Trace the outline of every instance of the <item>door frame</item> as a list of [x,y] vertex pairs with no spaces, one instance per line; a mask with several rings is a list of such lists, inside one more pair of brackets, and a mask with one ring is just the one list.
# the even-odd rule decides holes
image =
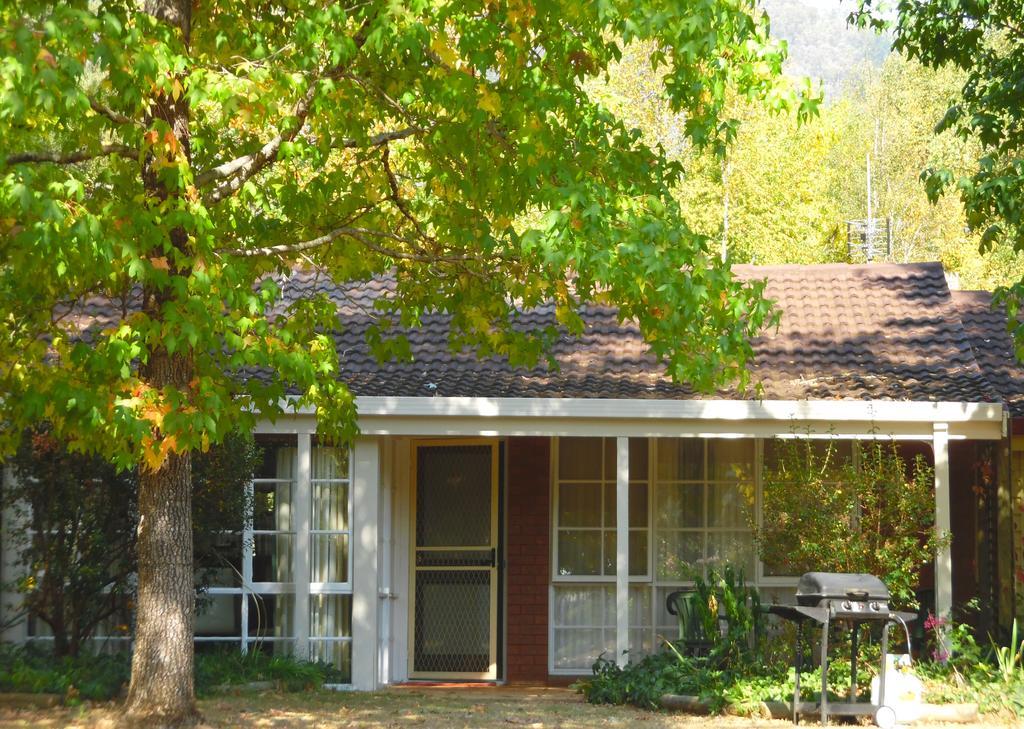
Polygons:
[[[501,463],[500,439],[484,437],[455,437],[436,439],[414,439],[410,441],[410,506],[409,519],[410,527],[409,550],[409,590],[407,677],[414,680],[430,679],[479,680],[492,681],[498,679],[499,668],[498,664],[499,610],[498,601],[502,559],[500,552],[502,542],[500,538],[499,503],[501,475],[499,471]],[[416,576],[419,569],[416,559],[417,545],[417,509],[419,448],[439,446],[489,446],[491,451],[491,545],[462,548],[493,549],[495,557],[491,567],[490,598],[489,670],[483,672],[415,672],[416,642],[415,624],[416,612]],[[455,571],[482,571],[482,567],[449,567],[444,569]],[[439,569],[425,566],[424,570]]]

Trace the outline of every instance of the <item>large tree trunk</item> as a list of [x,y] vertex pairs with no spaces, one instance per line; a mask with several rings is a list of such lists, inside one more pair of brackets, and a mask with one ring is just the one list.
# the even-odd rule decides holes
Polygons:
[[128,719],[147,726],[179,726],[195,724],[200,719],[195,702],[193,637],[194,591],[191,498],[191,464],[189,454],[171,454],[158,472],[142,471],[139,482],[138,583],[134,648],[130,687],[125,711]]
[[[124,714],[129,721],[150,728],[160,726],[188,726],[199,722],[194,689],[194,581],[190,455],[171,452],[156,472],[142,466],[139,477],[138,578],[135,634],[131,681]],[[151,351],[139,374],[144,383],[157,390],[170,386],[179,392],[187,392],[195,371],[190,352],[170,353],[158,346]],[[162,94],[153,99],[150,128],[157,122],[165,122],[172,131],[184,155],[190,160],[190,109],[186,93],[175,99]],[[192,0],[145,0],[146,12],[180,31],[186,49],[189,43]],[[144,163],[143,182],[147,197],[152,201],[164,201],[183,194],[181,189],[169,189],[158,173],[152,153]],[[167,303],[173,304],[173,292],[146,285],[143,289],[143,309],[151,320],[162,321]],[[187,258],[189,246],[187,230],[179,227],[168,231],[170,243]],[[172,276],[187,276],[190,272],[173,262],[169,272]],[[157,429],[154,434],[158,441],[163,436]]]

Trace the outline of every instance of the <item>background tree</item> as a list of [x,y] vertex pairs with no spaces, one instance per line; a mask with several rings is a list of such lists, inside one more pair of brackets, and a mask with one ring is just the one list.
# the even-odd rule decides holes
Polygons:
[[[429,310],[451,313],[451,346],[520,363],[536,361],[559,330],[580,331],[580,303],[608,299],[635,321],[671,376],[707,389],[743,376],[751,338],[772,316],[760,285],[737,282],[688,226],[671,194],[680,168],[587,94],[580,83],[604,73],[630,41],[653,43],[647,62],[664,73],[657,92],[685,119],[680,132],[693,144],[721,151],[734,136],[737,124],[723,110],[729,92],[809,112],[814,100],[788,94],[776,85],[783,58],[750,0],[668,4],[636,0],[590,3],[562,0],[375,0],[347,3],[289,0],[276,3],[172,0],[75,0],[65,3],[18,0],[0,6],[0,352],[0,407],[10,449],[22,425],[44,419],[73,447],[140,469],[137,625],[126,717],[154,724],[194,722],[190,453],[292,407],[316,406],[322,434],[350,438],[355,432],[354,398],[337,377],[342,366],[329,331],[343,325],[329,297],[289,289],[287,274],[298,264],[340,283],[386,274],[396,282],[375,311],[379,322],[367,335],[378,356],[407,352],[400,334]],[[518,327],[517,306],[554,302],[558,322],[536,331]],[[97,299],[117,301],[119,314],[96,308]]]
[[1018,344],[1018,357],[1024,357],[1024,325],[1016,318],[1024,299],[1024,265],[1020,256],[1009,255],[1005,249],[1024,255],[1024,112],[1020,90],[1024,84],[1024,13],[1019,4],[1005,0],[942,0],[926,3],[899,0],[893,22],[875,0],[860,0],[854,21],[891,32],[895,48],[931,69],[956,69],[962,76],[962,86],[941,117],[937,119],[936,132],[950,132],[977,147],[971,168],[965,172],[948,165],[931,165],[922,175],[929,196],[934,202],[947,192],[957,192],[971,230],[979,234],[982,251],[996,250],[1003,260],[1011,259],[1014,265],[1014,281],[1000,291],[1006,301]]
[[[19,449],[10,462],[14,479],[0,492],[0,504],[13,518],[4,526],[17,554],[17,564],[22,574],[14,583],[26,612],[49,627],[56,657],[77,656],[100,627],[129,629],[135,589],[138,472],[121,470],[99,457],[67,452],[65,444],[42,429],[26,432]],[[216,567],[237,562],[242,548],[237,540],[224,540],[225,532],[239,533],[252,511],[246,488],[262,455],[251,439],[235,435],[194,458],[192,480],[194,519],[194,550],[198,564],[196,588],[202,592]]]
[[826,97],[815,120],[801,125],[793,117],[735,94],[726,97],[727,115],[742,121],[742,130],[725,159],[697,148],[682,133],[686,118],[674,112],[656,92],[661,80],[645,61],[649,48],[629,47],[606,79],[596,79],[588,86],[591,94],[640,131],[649,144],[660,144],[684,170],[674,192],[692,229],[725,244],[733,262],[769,264],[838,262],[851,260],[846,247],[846,221],[867,217],[866,156],[872,157],[872,209],[875,217],[893,219],[893,248],[890,260],[901,262],[940,260],[962,287],[991,289],[1017,281],[1024,271],[1024,255],[1003,244],[986,256],[979,255],[980,233],[970,230],[962,204],[951,195],[931,201],[920,180],[921,171],[932,166],[967,175],[980,153],[978,143],[947,130],[935,135],[935,124],[959,95],[966,75],[954,67],[930,68],[900,53],[888,53],[889,36],[845,29],[847,13],[839,5],[825,6],[801,0],[777,0],[766,3],[774,34],[789,41],[788,71],[820,78]]

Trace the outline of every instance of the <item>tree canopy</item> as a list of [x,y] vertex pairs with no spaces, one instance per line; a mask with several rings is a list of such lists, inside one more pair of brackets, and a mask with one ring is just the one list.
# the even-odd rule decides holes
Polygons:
[[335,281],[393,277],[395,293],[379,303],[369,341],[381,357],[407,354],[400,332],[431,310],[452,315],[451,346],[528,363],[539,360],[558,329],[527,330],[518,325],[518,308],[554,302],[559,327],[580,331],[579,304],[609,300],[638,325],[671,376],[705,389],[744,378],[750,338],[773,318],[759,284],[737,282],[686,220],[672,193],[682,168],[585,91],[585,81],[602,76],[630,43],[652,42],[647,64],[660,75],[657,92],[684,120],[679,131],[689,144],[722,153],[739,125],[725,110],[731,94],[810,114],[817,100],[779,85],[784,52],[769,40],[767,22],[751,0],[714,0],[666,4],[641,0],[474,0],[210,2],[179,0],[74,0],[62,3],[15,0],[0,7],[0,384],[0,408],[10,449],[21,426],[44,419],[76,449],[98,452],[124,466],[144,463],[139,484],[139,590],[129,717],[169,722],[194,720],[191,675],[190,453],[293,407],[314,406],[323,433],[350,437],[355,431],[354,397],[338,378],[342,366],[329,332],[340,326],[335,302],[321,294],[282,304],[282,287],[296,265]]
[[[588,99],[578,81],[600,74],[633,38],[659,38],[665,97],[686,119],[683,134],[697,145],[720,148],[736,131],[722,111],[728,88],[751,97],[770,97],[782,57],[747,4],[723,1],[655,13],[641,3],[434,3],[334,5],[213,3],[196,11],[187,33],[127,2],[62,4],[13,3],[5,6],[1,155],[6,161],[0,205],[5,254],[2,287],[5,308],[3,408],[12,423],[45,417],[77,444],[133,459],[146,451],[155,467],[169,450],[199,447],[257,412],[275,412],[288,384],[300,393],[295,404],[322,406],[335,430],[351,433],[351,397],[336,380],[339,364],[323,328],[337,325],[330,301],[303,300],[287,313],[275,309],[281,283],[271,276],[301,262],[345,281],[393,271],[399,285],[374,332],[382,355],[402,353],[388,330],[434,308],[454,313],[455,344],[521,361],[538,358],[548,333],[513,329],[512,302],[557,301],[563,322],[572,327],[577,302],[606,295],[637,321],[673,375],[707,389],[741,375],[749,338],[768,318],[752,287],[738,285],[706,252],[706,240],[689,230],[669,192],[680,171],[606,109]],[[187,388],[149,388],[135,367],[156,346],[194,353]],[[76,305],[92,294],[125,301],[127,315],[93,332],[88,342],[67,333]],[[189,122],[179,129],[153,112],[158,106],[181,107]],[[230,376],[255,366],[275,371],[272,381]],[[161,293],[159,306],[139,298],[140,288]],[[146,174],[162,187],[161,196],[146,195]],[[167,233],[180,228],[180,245]]]

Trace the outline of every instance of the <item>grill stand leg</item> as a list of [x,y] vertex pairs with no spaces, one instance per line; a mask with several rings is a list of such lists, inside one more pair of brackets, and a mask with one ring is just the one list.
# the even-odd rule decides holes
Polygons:
[[827,683],[828,652],[829,620],[827,616],[823,624],[821,650],[821,686],[820,709],[821,725],[826,726],[829,722]]
[[800,701],[800,676],[802,668],[803,643],[802,639],[803,635],[803,621],[799,619],[796,623],[796,644],[795,667],[795,684],[792,708],[794,725],[799,724],[799,714],[798,709]]
[[881,664],[879,678],[879,706],[885,706],[885,695],[886,673],[888,646],[888,629],[890,624],[888,620],[884,620],[882,627],[881,654]]
[[856,622],[852,622],[851,653],[851,684],[849,698],[850,703],[856,702],[857,698],[857,679],[858,657],[859,630],[860,624]]

